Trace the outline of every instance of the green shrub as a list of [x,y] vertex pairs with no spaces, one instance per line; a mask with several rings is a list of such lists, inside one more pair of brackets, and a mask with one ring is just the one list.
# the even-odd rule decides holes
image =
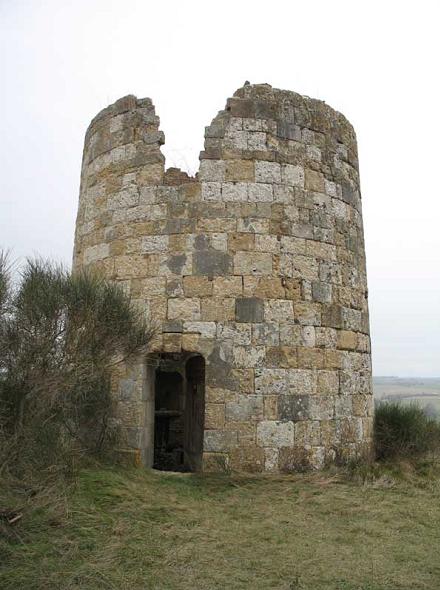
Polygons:
[[440,449],[440,425],[434,418],[427,416],[423,409],[415,403],[406,405],[396,402],[381,402],[376,405],[374,423],[374,431],[376,455],[377,459],[408,458],[416,457]]
[[88,272],[70,273],[58,266],[44,261],[28,260],[17,286],[12,284],[7,258],[0,253],[0,473],[6,469],[21,478],[26,472],[55,471],[70,467],[70,459],[75,462],[78,455],[98,454],[111,447],[115,439],[116,426],[113,419],[113,403],[110,385],[112,366],[145,350],[152,336],[151,328],[142,318],[141,313],[132,306],[129,298],[120,287]]

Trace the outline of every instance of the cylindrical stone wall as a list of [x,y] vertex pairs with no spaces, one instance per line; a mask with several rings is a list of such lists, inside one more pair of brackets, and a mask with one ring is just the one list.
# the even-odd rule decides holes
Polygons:
[[[154,352],[199,352],[206,360],[204,463],[206,470],[224,467],[247,471],[286,471],[323,466],[326,462],[350,459],[369,452],[371,445],[372,407],[371,366],[365,258],[355,132],[345,118],[324,103],[265,85],[244,85],[206,129],[199,173],[194,180],[176,169],[165,171],[160,146],[164,141],[151,100],[126,97],[101,112],[90,125],[86,135],[73,267],[91,266],[101,270],[110,279],[122,282],[132,297],[160,325]],[[127,445],[142,452],[151,440],[151,400],[146,395],[140,365],[120,368],[114,378],[119,416],[127,432]]]

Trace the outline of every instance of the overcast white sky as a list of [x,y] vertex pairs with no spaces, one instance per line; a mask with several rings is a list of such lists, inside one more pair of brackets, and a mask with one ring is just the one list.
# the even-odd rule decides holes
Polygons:
[[264,82],[324,100],[347,116],[357,131],[359,148],[368,266],[374,371],[375,375],[440,376],[440,193],[439,184],[440,98],[439,71],[440,45],[438,1],[434,0],[400,1],[289,0],[253,1],[131,0],[0,0],[0,246],[11,248],[15,258],[38,254],[70,264],[84,133],[91,118],[106,105],[129,93],[153,98],[166,139],[167,166],[178,165],[194,173],[198,166],[198,152],[202,149],[204,128],[243,81]]

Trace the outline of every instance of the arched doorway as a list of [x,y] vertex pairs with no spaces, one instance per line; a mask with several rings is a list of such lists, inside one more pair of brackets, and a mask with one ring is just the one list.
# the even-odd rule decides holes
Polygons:
[[202,356],[188,353],[162,353],[156,356],[154,383],[154,454],[153,467],[160,470],[179,471],[197,471],[201,469],[203,448],[204,416],[205,402],[205,362]]

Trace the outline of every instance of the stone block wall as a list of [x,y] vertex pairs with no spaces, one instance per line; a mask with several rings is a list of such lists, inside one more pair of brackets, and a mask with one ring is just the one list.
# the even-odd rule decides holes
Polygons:
[[[200,169],[195,179],[176,169],[165,170],[160,147],[165,140],[151,100],[126,96],[100,113],[92,122],[86,134],[74,255],[74,268],[91,266],[122,285],[160,326],[152,352],[198,352],[206,361],[204,468],[217,469],[219,465],[246,471],[290,471],[356,457],[371,450],[372,412],[371,365],[366,272],[356,139],[348,120],[322,102],[263,84],[240,87],[205,131],[205,149],[200,155]],[[127,446],[140,450],[143,463],[149,464],[148,442],[151,438],[151,401],[145,393],[146,376],[136,367],[120,367],[114,381],[120,419],[127,430]]]

